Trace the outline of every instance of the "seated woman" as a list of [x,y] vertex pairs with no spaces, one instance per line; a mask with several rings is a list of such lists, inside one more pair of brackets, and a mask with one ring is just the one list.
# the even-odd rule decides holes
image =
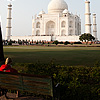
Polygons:
[[[16,69],[12,68],[11,69],[12,59],[11,58],[7,58],[5,62],[5,64],[4,64],[0,67],[0,71],[5,72],[18,73],[18,71]],[[8,90],[6,89],[4,89],[0,88],[0,96],[5,95],[6,99],[7,98],[6,94]]]
[[12,68],[11,69],[12,59],[11,58],[7,58],[5,62],[5,64],[4,64],[0,67],[0,71],[5,72],[18,73],[18,71],[16,69]]

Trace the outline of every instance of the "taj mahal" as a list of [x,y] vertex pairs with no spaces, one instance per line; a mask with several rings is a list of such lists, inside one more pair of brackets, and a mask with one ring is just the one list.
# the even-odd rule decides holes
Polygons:
[[[81,18],[76,13],[75,15],[68,10],[68,6],[66,2],[63,0],[51,0],[49,4],[48,5],[48,13],[44,13],[46,12],[42,10],[39,14],[34,16],[32,19],[32,35],[30,36],[15,36],[11,35],[11,14],[12,6],[10,3],[8,6],[8,13],[7,20],[6,35],[5,40],[19,40],[17,39],[23,40],[27,40],[25,39],[32,41],[56,41],[54,40],[63,41],[79,41],[79,37],[81,34]],[[91,21],[90,14],[91,16],[90,9],[90,2],[91,1],[87,0],[85,2],[86,7],[85,12],[85,32],[91,34]],[[92,14],[94,15],[93,19],[94,18],[94,35],[97,39],[96,21],[96,14]]]

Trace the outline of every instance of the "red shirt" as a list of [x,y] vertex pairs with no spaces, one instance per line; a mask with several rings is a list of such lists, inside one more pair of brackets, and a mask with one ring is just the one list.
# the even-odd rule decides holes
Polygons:
[[5,72],[18,73],[16,69],[10,67],[12,66],[8,65],[4,65],[6,64],[3,65],[0,67],[0,71]]

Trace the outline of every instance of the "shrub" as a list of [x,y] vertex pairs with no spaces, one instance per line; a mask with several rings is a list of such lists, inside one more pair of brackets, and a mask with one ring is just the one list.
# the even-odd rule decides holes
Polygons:
[[55,42],[54,40],[54,44],[59,45],[57,44],[59,43],[57,39]]
[[[40,62],[33,64],[28,64],[24,63],[24,64],[15,65],[18,70],[19,67],[20,71],[21,72],[22,72],[26,73],[31,74],[46,75],[53,76],[54,80],[54,88],[56,84],[58,83],[61,85],[57,88],[56,89],[57,91],[55,93],[55,97],[58,97],[58,93],[60,95],[60,99],[58,100],[68,100],[66,99],[71,100],[99,100],[100,96],[100,67],[87,67],[77,66],[79,67],[75,66],[65,66],[55,65],[53,61],[48,64],[41,64]],[[44,99],[47,100],[49,99]]]
[[83,44],[80,42],[74,42],[74,44]]
[[8,45],[12,45],[12,42],[10,41],[9,40]]
[[54,44],[54,43],[55,42],[51,43]]
[[35,43],[38,44],[38,41]]
[[48,44],[50,44],[49,41]]
[[73,45],[73,43],[69,43],[72,45]]
[[42,44],[45,44],[43,41]]
[[22,45],[22,41],[17,42],[20,44],[18,45]]
[[100,61],[96,61],[94,64],[94,67],[100,67]]
[[38,42],[41,43],[41,40]]
[[66,45],[71,43],[67,41],[63,44]]
[[62,40],[61,42],[58,43],[63,44]]

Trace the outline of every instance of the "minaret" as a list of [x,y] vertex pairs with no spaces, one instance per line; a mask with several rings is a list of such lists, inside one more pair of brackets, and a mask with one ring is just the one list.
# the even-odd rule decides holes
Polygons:
[[11,13],[12,7],[11,3],[9,4],[8,5],[8,9],[7,22],[6,31],[6,35],[5,40],[9,40],[8,41],[10,40],[11,32],[11,27],[12,29],[11,25],[11,21],[12,17],[11,19]]
[[93,35],[95,38],[96,41],[97,39],[97,29],[96,18],[96,14],[94,12],[93,17]]
[[87,0],[85,2],[85,33],[90,33],[91,35],[91,21],[90,14],[91,16],[90,9],[90,2],[91,1]]

